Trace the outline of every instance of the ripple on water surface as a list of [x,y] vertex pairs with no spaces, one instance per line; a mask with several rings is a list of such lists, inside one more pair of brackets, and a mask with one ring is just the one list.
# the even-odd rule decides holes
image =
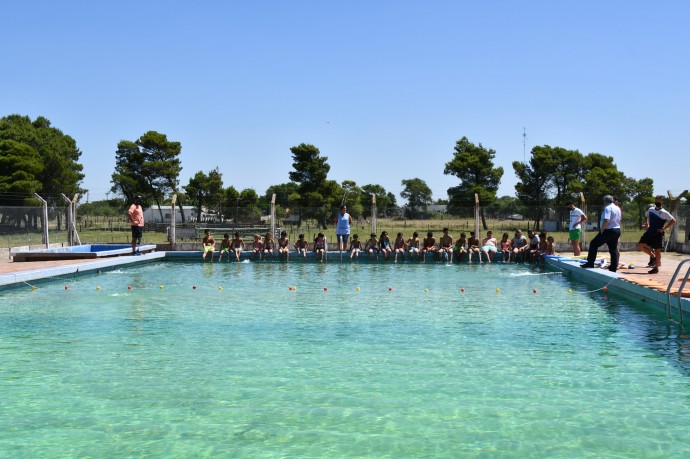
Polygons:
[[571,283],[559,275],[512,265],[479,266],[331,264],[237,264],[155,263],[131,269],[72,278],[66,290],[64,281],[42,284],[37,291],[17,290],[0,294],[0,450],[17,457],[133,455],[171,457],[273,457],[277,456],[352,457],[682,457],[690,455],[688,361],[689,340],[659,314]]

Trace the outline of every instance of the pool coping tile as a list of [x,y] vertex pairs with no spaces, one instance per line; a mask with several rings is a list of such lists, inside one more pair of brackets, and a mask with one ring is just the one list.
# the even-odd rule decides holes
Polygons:
[[[580,267],[582,260],[565,257],[554,257],[546,260],[546,263],[553,268],[567,272],[571,276],[576,280],[584,280],[600,284],[613,294],[621,294],[625,295],[629,298],[641,301],[658,308],[663,312],[667,312],[667,297],[666,293],[627,281],[621,272],[611,272],[606,269],[596,268],[592,268],[584,269]],[[690,299],[686,298],[681,298],[681,307],[683,312],[684,320],[690,319]],[[677,316],[677,310],[678,300],[677,296],[671,296],[671,303],[672,309]]]

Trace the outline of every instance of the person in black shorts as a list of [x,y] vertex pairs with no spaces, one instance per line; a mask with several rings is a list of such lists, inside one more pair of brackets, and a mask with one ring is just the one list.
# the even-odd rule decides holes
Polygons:
[[646,215],[646,222],[643,227],[647,229],[643,234],[638,244],[638,248],[650,256],[650,261],[648,266],[652,268],[648,273],[653,274],[657,274],[661,263],[661,251],[664,232],[675,224],[676,220],[670,213],[663,208],[663,196],[659,195],[655,197],[655,207],[648,209]]
[[132,239],[132,255],[140,255],[141,253],[136,244],[141,244],[141,240],[143,235],[144,219],[143,210],[141,204],[142,196],[134,196],[133,202],[128,210],[128,215],[131,223]]

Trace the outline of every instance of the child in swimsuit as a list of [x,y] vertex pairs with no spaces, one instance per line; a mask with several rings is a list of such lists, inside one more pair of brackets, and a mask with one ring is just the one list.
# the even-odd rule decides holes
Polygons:
[[305,238],[304,234],[299,234],[298,236],[298,240],[294,245],[298,255],[302,254],[306,261],[307,253],[307,249],[308,245],[305,239]]
[[392,252],[391,243],[387,231],[383,231],[379,240],[380,251],[384,256],[384,260],[389,260],[390,256]]
[[432,232],[428,232],[426,237],[423,241],[423,247],[422,251],[423,255],[423,262],[425,262],[427,253],[431,253],[432,255],[436,255],[436,241],[434,237]]
[[218,261],[221,261],[223,254],[227,254],[227,260],[229,263],[230,257],[230,252],[231,242],[229,238],[229,234],[225,232],[223,240],[221,241],[221,245],[219,253],[219,257]]
[[402,261],[404,261],[405,247],[406,246],[405,241],[401,232],[398,232],[394,244],[395,257],[394,262],[397,263],[398,255],[402,256]]
[[454,250],[454,254],[456,255],[455,259],[459,262],[461,262],[464,256],[467,255],[466,244],[466,234],[461,232],[459,239],[455,243]]
[[244,249],[244,243],[242,239],[240,237],[239,232],[235,232],[234,237],[232,241],[232,247],[235,254],[236,259],[239,263],[241,256],[241,254]]
[[206,256],[210,251],[210,261],[213,261],[215,245],[215,241],[212,234],[211,234],[209,229],[204,230],[205,235],[202,241],[202,249],[203,253],[201,258],[205,260]]
[[472,257],[474,253],[477,253],[479,258],[479,263],[482,263],[481,258],[481,251],[479,246],[480,242],[478,238],[475,236],[475,232],[471,230],[470,234],[470,238],[468,240],[468,253],[469,263],[472,264]]
[[261,240],[261,236],[257,234],[255,234],[253,239],[252,246],[253,253],[252,256],[252,260],[254,260],[258,257],[259,260],[261,260],[263,244]]
[[289,241],[286,231],[281,231],[280,237],[278,240],[278,248],[279,260],[283,255],[286,261],[289,261]]
[[354,234],[353,237],[350,247],[350,256],[351,260],[354,256],[359,257],[359,255],[362,249],[362,244],[360,240],[359,239],[358,234]]
[[369,260],[372,254],[376,256],[376,260],[378,260],[379,247],[378,246],[378,241],[375,233],[370,234],[370,238],[367,243],[365,249],[367,253],[367,259]]
[[267,232],[265,237],[264,239],[264,243],[262,248],[263,252],[263,256],[264,260],[268,259],[270,256],[271,260],[273,257],[274,247],[274,243],[272,235],[270,232]]
[[512,244],[509,238],[509,233],[503,233],[502,239],[500,242],[502,252],[503,262],[510,262],[512,250]]
[[539,239],[538,248],[536,252],[536,257],[535,255],[536,260],[543,262],[546,252],[548,245],[547,236],[547,232],[541,232],[538,237]]
[[324,234],[320,232],[314,240],[314,245],[313,250],[315,253],[316,258],[322,262],[324,260],[325,250],[325,238]]
[[448,234],[449,228],[443,228],[443,234],[439,242],[439,254],[445,259],[449,258],[451,264],[453,261],[453,248],[452,250],[453,242],[453,238]]
[[418,261],[419,254],[420,242],[418,236],[419,236],[418,232],[414,232],[412,237],[407,240],[408,252],[410,259],[414,256]]
[[547,241],[547,247],[546,245],[545,255],[555,255],[555,241],[553,237],[554,236],[548,236]]
[[485,253],[488,263],[491,263],[494,256],[497,251],[497,242],[493,235],[492,231],[487,231],[487,237],[483,239],[482,244],[480,255],[480,262],[481,260],[481,253]]

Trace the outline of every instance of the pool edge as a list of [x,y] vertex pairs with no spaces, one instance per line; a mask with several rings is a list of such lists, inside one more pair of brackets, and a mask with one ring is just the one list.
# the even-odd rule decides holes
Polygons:
[[[622,274],[609,271],[605,269],[582,269],[580,266],[582,260],[563,257],[546,258],[546,264],[552,268],[563,271],[576,280],[586,280],[600,285],[607,288],[610,293],[623,295],[629,298],[643,302],[656,308],[663,312],[667,313],[667,294],[663,292],[627,281]],[[681,298],[681,305],[684,321],[690,319],[690,301],[686,298]],[[677,316],[677,310],[678,300],[676,296],[671,296],[671,303],[672,309]]]

